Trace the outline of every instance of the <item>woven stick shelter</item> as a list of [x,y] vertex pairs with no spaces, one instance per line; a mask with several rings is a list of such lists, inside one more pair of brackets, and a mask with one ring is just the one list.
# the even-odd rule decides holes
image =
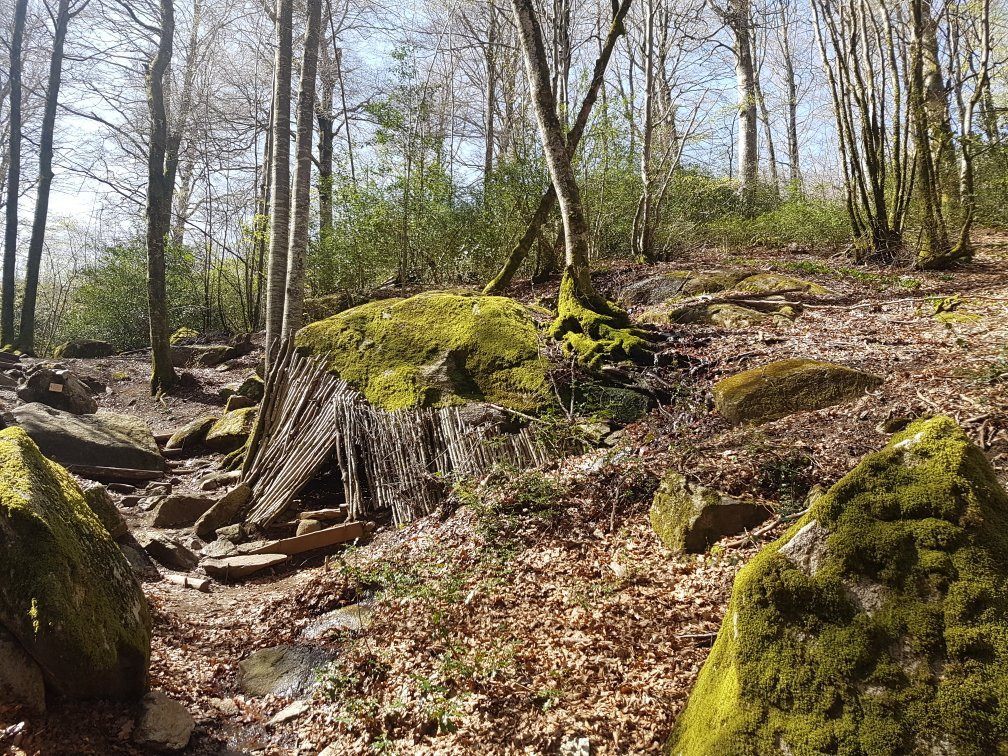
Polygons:
[[512,434],[498,434],[494,424],[470,425],[460,407],[389,412],[372,406],[357,390],[328,370],[326,359],[302,354],[289,341],[283,345],[265,387],[265,395],[242,469],[242,479],[253,489],[252,503],[245,522],[263,529],[285,512],[299,491],[327,465],[337,464],[342,478],[343,495],[352,519],[363,519],[390,512],[397,525],[431,512],[441,501],[447,485],[453,477],[485,474],[497,464],[508,463],[518,466],[541,465],[549,459],[546,450],[527,426]]

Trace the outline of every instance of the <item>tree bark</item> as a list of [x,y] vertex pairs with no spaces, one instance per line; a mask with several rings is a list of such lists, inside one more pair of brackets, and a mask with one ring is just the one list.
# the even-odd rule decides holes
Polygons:
[[152,359],[151,391],[156,397],[172,389],[177,380],[171,355],[169,321],[166,290],[165,249],[170,227],[173,188],[178,159],[178,138],[170,137],[165,99],[165,79],[172,59],[175,25],[173,0],[160,0],[161,25],[157,50],[149,65],[147,77],[148,103],[151,120],[151,128],[148,161],[147,232],[146,237],[148,261],[148,306]]
[[10,98],[8,174],[7,172],[2,295],[2,304],[0,308],[0,346],[12,345],[16,336],[14,327],[15,287],[18,224],[18,204],[20,167],[22,76],[22,48],[28,0],[17,0],[14,11],[14,23],[11,37],[9,61],[10,65],[9,82]]
[[308,6],[297,113],[296,159],[294,177],[294,192],[288,250],[286,290],[282,331],[284,337],[290,336],[301,327],[304,296],[304,271],[307,254],[310,198],[310,184],[312,143],[314,119],[316,78],[319,47],[321,8],[321,0],[308,0]]
[[[576,151],[602,84],[608,63],[617,42],[624,32],[623,22],[630,8],[632,0],[621,0],[605,42],[595,63],[591,80],[575,122],[566,138],[567,148],[571,155]],[[542,196],[527,226],[524,234],[511,251],[503,267],[484,289],[485,294],[499,293],[508,287],[514,275],[528,255],[538,237],[540,229],[546,221],[556,202],[555,187],[551,183]]]
[[39,146],[39,176],[32,228],[26,263],[25,287],[16,347],[26,354],[35,354],[35,315],[40,268],[48,213],[49,196],[53,175],[52,167],[56,113],[62,77],[63,50],[67,29],[71,15],[69,0],[59,0],[54,26],[54,40],[49,70],[45,104]]
[[273,89],[273,124],[270,209],[271,213],[269,249],[267,265],[266,347],[267,369],[281,341],[286,287],[290,210],[290,132],[292,33],[292,0],[277,0],[276,33],[277,37]]

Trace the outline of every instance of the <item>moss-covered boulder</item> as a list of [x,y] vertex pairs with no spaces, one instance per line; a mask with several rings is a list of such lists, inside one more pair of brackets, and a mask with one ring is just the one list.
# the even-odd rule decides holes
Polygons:
[[653,529],[667,547],[679,552],[702,553],[723,537],[740,533],[765,521],[773,513],[768,507],[729,496],[690,482],[678,472],[670,471],[664,476],[654,497],[649,516]]
[[212,450],[222,452],[231,452],[241,448],[246,442],[254,429],[257,411],[257,407],[248,407],[226,413],[209,428],[204,439],[205,445]]
[[108,357],[116,353],[115,347],[111,344],[104,341],[88,339],[76,339],[61,344],[54,349],[53,356],[59,359],[68,358],[101,358]]
[[849,754],[856,756],[921,753],[975,755],[1008,753],[1008,497],[982,453],[948,417],[917,422],[881,451],[870,455],[832,488],[781,539],[765,549],[738,574],[722,629],[668,743],[671,754]]
[[715,384],[712,390],[717,410],[732,424],[765,422],[798,412],[815,410],[852,400],[881,384],[882,378],[836,364],[811,360],[794,359],[775,362],[724,379]]
[[831,293],[829,289],[811,281],[795,277],[773,273],[757,273],[741,279],[736,285],[739,290],[757,293],[768,293],[786,291],[818,295],[825,295]]
[[192,449],[203,445],[209,431],[219,420],[219,416],[204,416],[193,420],[177,430],[171,435],[166,444],[166,449]]
[[91,482],[82,487],[83,494],[86,502],[113,539],[120,538],[128,533],[128,527],[124,517],[115,504],[110,494],[103,484]]
[[303,307],[304,322],[310,323],[325,319],[350,309],[353,305],[353,298],[347,290],[331,294],[305,299]]
[[549,400],[545,358],[540,357],[538,332],[529,310],[510,298],[451,292],[430,292],[403,299],[387,299],[364,304],[303,328],[296,336],[296,346],[328,358],[332,370],[361,391],[372,404],[389,410],[459,404],[471,401],[484,401],[522,410],[537,409]]
[[150,651],[151,622],[144,596],[125,557],[85,500],[84,494],[66,470],[45,458],[27,434],[17,427],[0,431],[0,620],[42,669],[49,689],[72,698],[129,698],[144,695]]
[[179,345],[190,344],[194,343],[199,336],[199,332],[194,329],[187,327],[181,327],[174,332],[170,337],[169,341],[172,346]]
[[706,304],[701,303],[674,308],[660,307],[647,310],[641,316],[641,321],[659,325],[697,324],[716,325],[725,328],[734,329],[791,324],[798,315],[797,309],[790,305],[773,303],[771,299],[763,309],[730,303]]

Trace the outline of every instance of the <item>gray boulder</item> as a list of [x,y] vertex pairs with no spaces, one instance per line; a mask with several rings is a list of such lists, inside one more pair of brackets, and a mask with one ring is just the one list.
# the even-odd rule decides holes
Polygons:
[[74,339],[56,347],[53,354],[57,358],[101,358],[108,357],[116,353],[115,347],[111,344],[104,341],[88,339]]
[[310,692],[315,682],[315,670],[334,660],[336,655],[325,650],[309,646],[283,645],[256,651],[239,664],[239,687],[245,694],[256,696],[277,695],[294,697]]
[[19,399],[26,403],[39,402],[54,408],[78,415],[96,413],[98,406],[87,385],[75,374],[66,370],[57,370],[46,367],[38,367],[27,376],[23,385],[19,386],[16,393]]
[[162,499],[155,512],[153,523],[154,527],[165,528],[171,528],[186,527],[194,524],[214,503],[212,499],[181,494],[172,494]]
[[194,527],[194,532],[200,537],[205,539],[213,536],[218,529],[233,522],[250,500],[252,492],[248,484],[240,483],[222,497],[199,518]]
[[88,415],[77,415],[52,408],[40,403],[32,403],[16,408],[12,413],[15,420],[35,442],[47,457],[62,464],[129,468],[161,472],[164,468],[164,461],[153,435],[144,421],[135,417],[106,412]]
[[46,707],[44,679],[41,668],[26,652],[18,641],[0,625],[0,702],[17,704],[24,707],[30,714],[39,716],[45,713]]

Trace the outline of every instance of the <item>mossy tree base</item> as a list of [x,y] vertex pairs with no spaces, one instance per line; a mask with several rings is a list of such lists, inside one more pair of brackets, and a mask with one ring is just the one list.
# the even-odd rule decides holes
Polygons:
[[653,350],[646,333],[632,326],[629,316],[624,310],[595,293],[583,293],[591,287],[579,283],[577,278],[569,268],[562,278],[558,300],[558,316],[552,325],[550,335],[562,343],[566,352],[574,356],[583,365],[593,368],[604,362],[619,362],[627,360],[638,362],[652,362]]
[[855,756],[920,753],[1008,754],[1008,498],[983,454],[951,419],[941,417],[914,424],[881,451],[870,455],[812,505],[810,512],[738,574],[722,629],[672,735],[668,750],[674,754],[848,754]]

